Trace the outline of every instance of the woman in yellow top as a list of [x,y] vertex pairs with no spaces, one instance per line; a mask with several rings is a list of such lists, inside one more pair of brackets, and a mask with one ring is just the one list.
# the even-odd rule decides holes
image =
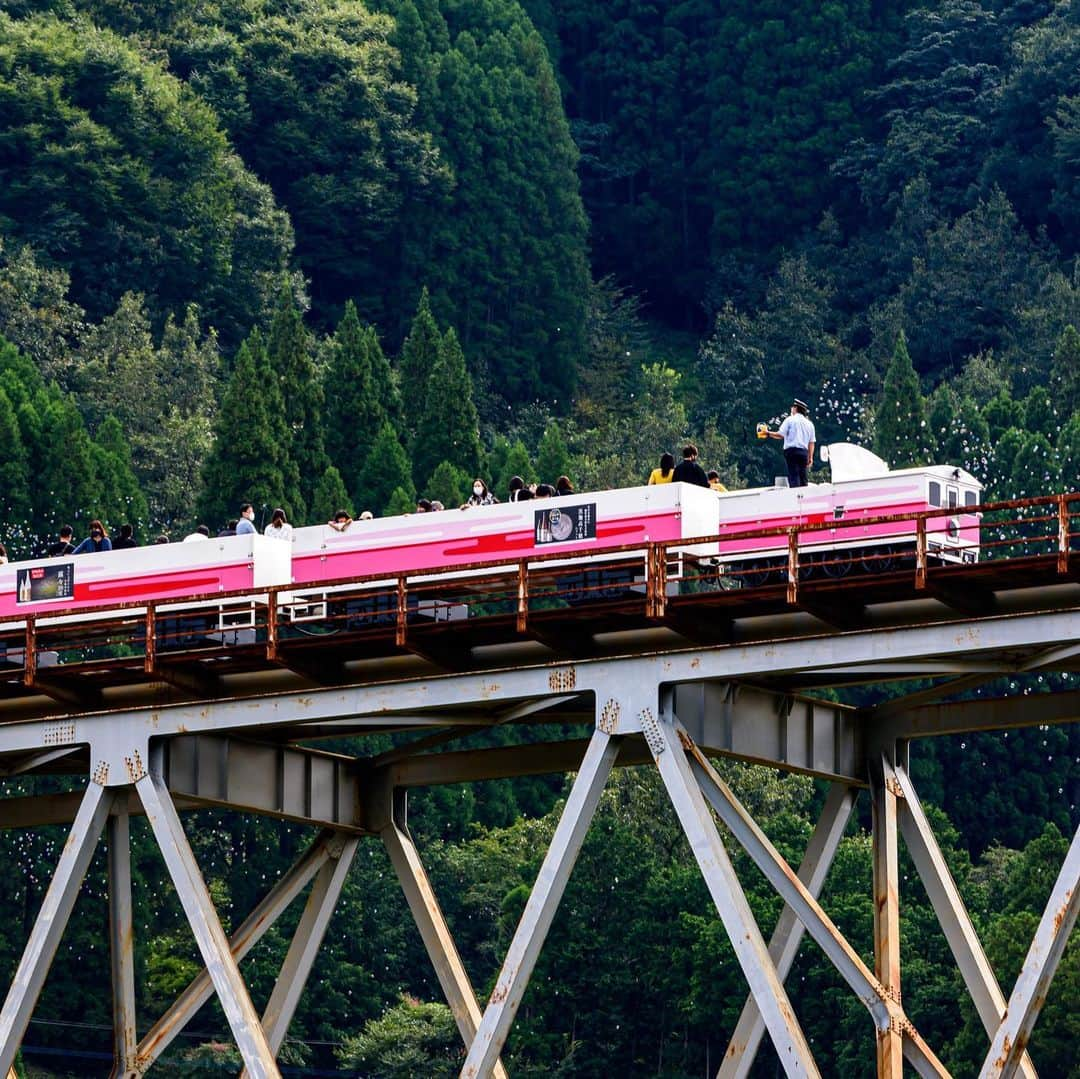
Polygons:
[[652,470],[648,480],[648,485],[662,484],[671,483],[672,481],[675,464],[674,456],[670,453],[665,453],[661,456],[659,467]]

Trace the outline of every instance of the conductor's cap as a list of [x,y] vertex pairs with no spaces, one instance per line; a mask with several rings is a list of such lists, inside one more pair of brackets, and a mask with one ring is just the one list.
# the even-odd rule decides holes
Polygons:
[[808,411],[808,405],[803,401],[797,398],[793,399],[793,404],[795,407],[804,411]]

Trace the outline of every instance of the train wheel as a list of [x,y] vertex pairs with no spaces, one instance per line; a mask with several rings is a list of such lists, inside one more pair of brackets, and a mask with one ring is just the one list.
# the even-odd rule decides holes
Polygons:
[[851,572],[854,562],[851,551],[847,550],[822,552],[821,570],[825,576],[836,579],[848,576]]
[[869,574],[886,573],[897,567],[894,555],[894,548],[890,545],[868,548],[863,551],[860,563],[863,571]]
[[743,587],[750,588],[760,587],[768,583],[771,573],[769,563],[765,560],[752,560],[743,564],[742,571]]

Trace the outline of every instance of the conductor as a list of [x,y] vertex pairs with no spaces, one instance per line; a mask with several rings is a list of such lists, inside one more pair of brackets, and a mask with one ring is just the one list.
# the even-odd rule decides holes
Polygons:
[[813,465],[816,433],[814,426],[808,417],[808,407],[806,403],[796,398],[791,407],[789,416],[783,420],[777,431],[765,430],[769,438],[783,440],[783,451],[787,467],[789,487],[803,487],[808,485],[808,471]]

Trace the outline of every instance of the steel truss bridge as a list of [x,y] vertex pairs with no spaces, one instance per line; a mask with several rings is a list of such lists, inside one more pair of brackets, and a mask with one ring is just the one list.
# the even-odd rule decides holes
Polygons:
[[[809,933],[871,1016],[865,1053],[875,1055],[878,1076],[901,1079],[906,1063],[923,1077],[949,1074],[904,1010],[900,938],[899,842],[907,847],[988,1038],[981,1077],[1037,1074],[1026,1046],[1080,908],[1080,831],[1074,836],[1016,983],[1003,989],[992,970],[924,813],[909,770],[909,743],[924,737],[1080,721],[1080,692],[949,701],[963,690],[1004,677],[1080,671],[1080,554],[1074,552],[1072,501],[1056,497],[986,507],[981,563],[949,566],[935,561],[928,513],[895,520],[916,538],[908,548],[808,560],[791,533],[785,566],[700,564],[677,580],[671,571],[686,540],[617,552],[633,575],[590,574],[588,564],[535,560],[375,581],[341,582],[322,602],[275,589],[187,604],[175,602],[0,623],[0,777],[63,773],[87,778],[79,794],[0,798],[0,826],[19,829],[70,822],[69,833],[0,1013],[0,1076],[9,1073],[100,836],[107,836],[115,1077],[143,1076],[206,1001],[216,993],[250,1078],[279,1075],[276,1059],[360,842],[383,842],[467,1050],[462,1077],[504,1076],[500,1055],[609,774],[618,765],[655,766],[749,985],[749,996],[717,1076],[746,1076],[766,1034],[789,1076],[831,1074],[831,1061],[815,1059],[783,985],[804,935]],[[407,824],[409,788],[567,771],[577,776],[487,1003],[477,999]],[[320,834],[227,938],[180,820],[184,811],[209,805],[316,825]],[[129,825],[131,814],[145,814],[206,966],[149,1030],[136,1029]],[[797,872],[789,866],[710,762],[718,756],[810,774],[830,784],[825,805]],[[841,934],[817,899],[857,799],[865,789],[872,804],[874,969]],[[307,891],[302,913],[265,1011],[257,1014],[238,964],[290,904]],[[725,844],[740,844],[786,904],[770,941],[762,938]],[[483,728],[522,723],[580,723],[583,738],[492,749],[462,749],[454,744]],[[814,697],[821,688],[917,679],[932,685],[862,710]],[[306,747],[313,739],[406,734],[393,750],[352,759]]]

